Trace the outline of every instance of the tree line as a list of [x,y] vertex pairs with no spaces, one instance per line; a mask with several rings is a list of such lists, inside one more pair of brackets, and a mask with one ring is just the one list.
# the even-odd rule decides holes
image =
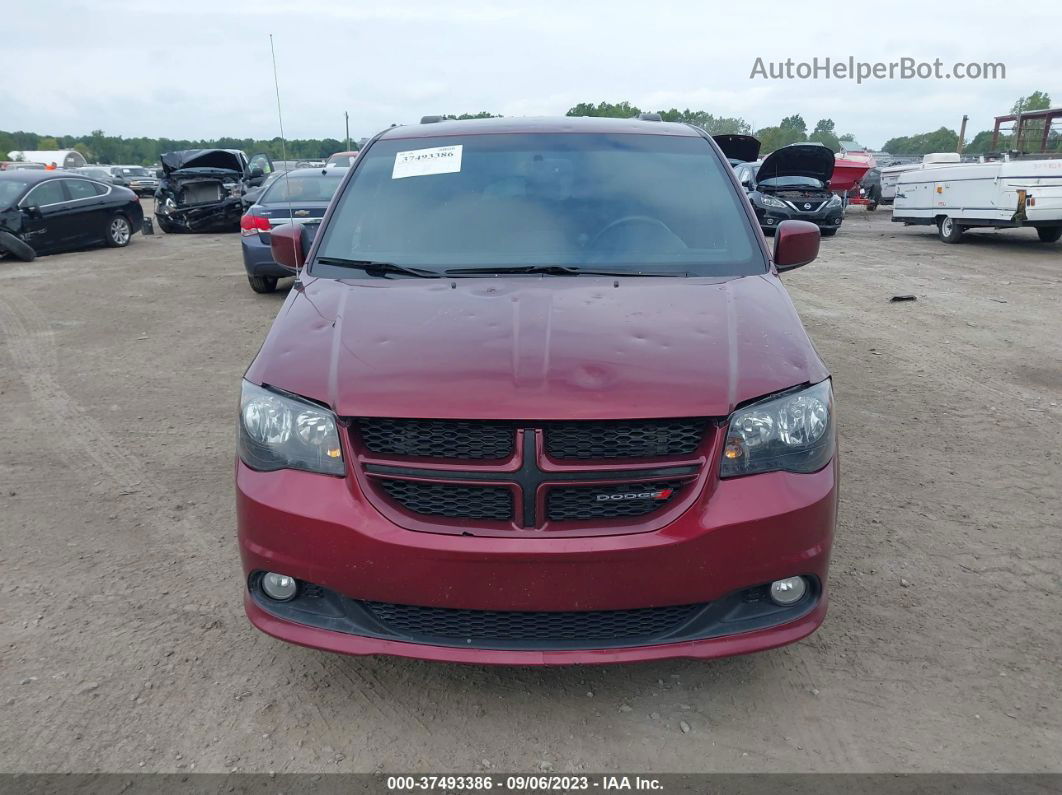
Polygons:
[[[933,131],[907,136],[894,137],[885,142],[881,149],[895,155],[922,155],[933,152],[955,152],[958,144],[958,132],[945,126]],[[967,154],[984,154],[994,151],[1007,151],[1017,147],[1012,135],[1001,134],[993,148],[993,129],[977,132],[965,145],[963,151]],[[1019,97],[1009,111],[1013,114],[1051,108],[1051,95],[1042,91],[1034,91],[1030,95]],[[1027,150],[1038,150],[1042,136],[1044,123],[1037,119],[1025,123],[1021,148]],[[1047,151],[1062,152],[1062,131],[1053,130],[1048,134]]]
[[[108,136],[101,130],[94,130],[87,136],[53,136],[27,132],[0,132],[0,159],[5,159],[8,151],[76,149],[90,162],[151,165],[158,162],[161,153],[183,149],[206,148],[240,149],[250,154],[265,152],[275,159],[320,159],[347,148],[339,139],[295,139],[284,142],[277,136],[271,139],[229,138],[190,140],[162,138]],[[754,130],[744,118],[717,116],[702,110],[669,108],[656,111],[664,121],[691,123],[713,134],[752,134],[761,141],[761,151],[765,154],[792,143],[819,142],[837,153],[845,140],[854,140],[851,134],[837,135],[833,119],[819,119],[811,129],[799,113],[784,117],[778,124]],[[920,155],[932,152],[957,151],[958,133],[946,126],[937,130],[889,139],[881,148],[894,155]],[[577,104],[567,111],[566,116],[633,118],[643,111],[628,101]],[[1050,108],[1050,96],[1041,90],[1015,101],[1012,113]],[[969,154],[982,154],[991,150],[992,130],[977,132],[963,149]],[[1025,146],[1038,146],[1042,133],[1042,121],[1026,124]],[[492,118],[500,115],[487,111],[446,115],[445,119],[469,119]],[[1062,131],[1052,131],[1048,141],[1048,150],[1062,151]],[[1014,143],[1009,136],[1001,136],[996,148],[1005,151]]]
[[[705,129],[709,134],[735,134],[754,135],[761,143],[761,152],[768,153],[788,144],[809,141],[822,143],[835,152],[840,150],[842,140],[850,140],[854,137],[850,135],[837,136],[834,131],[835,125],[832,119],[820,119],[809,135],[806,122],[799,113],[783,118],[778,125],[765,127],[754,131],[744,118],[719,116],[700,110],[670,108],[656,111],[663,121],[689,123]],[[631,118],[643,112],[640,108],[627,101],[616,103],[580,103],[567,111],[567,116],[588,116],[622,118]]]
[[[95,130],[87,136],[53,136],[21,131],[13,132],[0,131],[0,159],[6,159],[9,151],[41,151],[73,149],[81,153],[90,163],[133,164],[149,165],[158,163],[161,154],[177,150],[207,148],[238,149],[250,154],[264,152],[274,159],[281,159],[286,153],[287,159],[323,159],[346,148],[345,142],[333,138],[315,139],[290,139],[284,142],[278,137],[266,140],[259,139],[226,137],[215,139],[187,140],[163,138],[108,136],[101,130]],[[357,145],[351,141],[352,148],[357,150]]]

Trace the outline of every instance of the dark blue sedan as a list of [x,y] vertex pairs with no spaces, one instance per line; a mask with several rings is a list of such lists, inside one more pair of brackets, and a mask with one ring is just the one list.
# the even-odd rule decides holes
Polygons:
[[279,278],[293,275],[291,270],[274,262],[270,246],[270,231],[273,226],[286,223],[320,223],[335,191],[347,172],[346,168],[314,169],[294,169],[277,178],[241,219],[241,241],[243,258],[250,286],[256,293],[269,293],[275,291]]

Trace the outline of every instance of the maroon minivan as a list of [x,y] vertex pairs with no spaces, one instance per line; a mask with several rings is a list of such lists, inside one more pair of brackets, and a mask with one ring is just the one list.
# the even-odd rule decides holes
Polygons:
[[315,234],[307,225],[274,227],[272,245],[276,261],[301,270],[243,384],[236,475],[239,540],[246,582],[245,609],[254,626],[285,641],[347,654],[385,654],[476,663],[537,664],[600,663],[680,657],[708,658],[767,649],[800,640],[818,628],[826,613],[828,565],[839,485],[831,382],[777,274],[813,260],[819,248],[818,227],[794,220],[779,225],[772,254],[719,146],[699,127],[641,119],[496,119],[450,122],[427,118],[419,125],[388,129],[362,149]]

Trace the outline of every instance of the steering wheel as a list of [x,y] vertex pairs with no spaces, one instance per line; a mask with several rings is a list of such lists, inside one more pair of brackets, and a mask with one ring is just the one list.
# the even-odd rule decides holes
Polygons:
[[667,225],[658,219],[642,215],[632,215],[619,218],[609,223],[594,236],[589,246],[591,249],[597,246],[600,240],[608,233],[621,226],[629,224],[639,224],[656,227],[661,229],[671,236],[681,240]]

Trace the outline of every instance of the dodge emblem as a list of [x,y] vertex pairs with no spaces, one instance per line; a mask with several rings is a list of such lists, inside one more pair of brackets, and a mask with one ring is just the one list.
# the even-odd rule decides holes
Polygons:
[[646,499],[664,500],[669,499],[673,492],[673,489],[669,488],[659,490],[640,492],[619,493],[609,494],[598,494],[595,499],[599,502],[608,501],[616,501]]

